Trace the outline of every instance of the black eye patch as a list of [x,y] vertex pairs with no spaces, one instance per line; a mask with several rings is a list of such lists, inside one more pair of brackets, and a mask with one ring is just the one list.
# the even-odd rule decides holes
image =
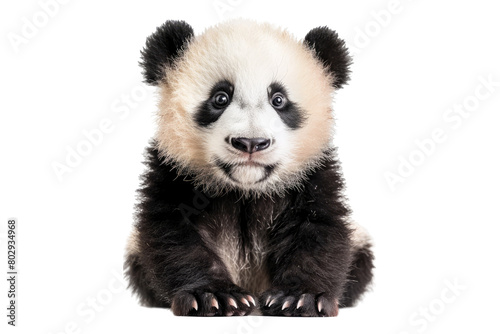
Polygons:
[[234,86],[227,80],[222,80],[214,85],[210,90],[209,97],[198,106],[195,116],[195,121],[198,125],[202,127],[206,127],[213,123],[217,121],[224,111],[231,103],[234,91]]
[[288,127],[292,129],[299,129],[305,120],[303,112],[297,104],[291,101],[288,97],[287,90],[281,83],[277,82],[272,82],[268,89],[268,96],[270,105],[274,108],[282,120]]

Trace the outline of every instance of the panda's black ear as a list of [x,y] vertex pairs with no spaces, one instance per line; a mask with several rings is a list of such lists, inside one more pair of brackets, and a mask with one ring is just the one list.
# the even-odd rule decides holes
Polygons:
[[145,78],[145,82],[152,85],[158,85],[160,81],[165,80],[165,68],[173,64],[194,34],[192,27],[184,21],[168,21],[157,28],[155,32],[147,38],[145,47],[141,52],[141,60],[140,64],[143,69],[143,74]]
[[352,61],[345,43],[342,39],[339,38],[337,33],[327,27],[318,27],[311,30],[305,37],[304,42],[308,47],[314,51],[317,57],[333,75],[334,79],[333,84],[334,88],[341,88],[349,79],[350,70],[349,67]]

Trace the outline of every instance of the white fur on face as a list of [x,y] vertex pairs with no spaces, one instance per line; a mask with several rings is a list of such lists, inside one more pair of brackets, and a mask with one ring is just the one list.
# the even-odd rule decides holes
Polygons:
[[[191,41],[175,67],[167,70],[167,83],[161,85],[157,139],[159,148],[164,156],[181,168],[181,172],[193,174],[198,183],[213,190],[240,188],[246,192],[265,193],[280,191],[294,185],[312,168],[318,164],[330,142],[333,123],[331,104],[332,91],[331,78],[309,49],[286,32],[268,25],[243,20],[230,22],[213,27]],[[200,104],[209,98],[210,91],[215,84],[226,79],[235,86],[231,103],[217,121],[204,128],[197,125],[194,119]],[[286,88],[289,100],[297,104],[303,112],[304,122],[300,128],[292,130],[284,123],[269,102],[268,89],[273,82],[279,82]],[[266,138],[272,141],[271,146],[265,150],[253,153],[251,157],[233,148],[226,138]],[[232,166],[230,176],[221,169],[217,162]],[[274,166],[269,175],[264,166]]]
[[[206,148],[208,156],[212,159],[218,159],[233,166],[231,176],[232,180],[248,187],[252,187],[266,177],[265,166],[273,166],[283,164],[291,155],[293,141],[291,132],[282,121],[277,113],[268,101],[267,88],[262,85],[261,89],[254,94],[253,98],[246,92],[236,88],[233,97],[233,101],[218,120],[207,132],[205,136],[207,144]],[[251,155],[238,151],[230,143],[231,139],[239,137],[250,138],[264,138],[272,141],[269,147],[262,151],[256,152]],[[238,87],[249,87],[250,83],[244,84],[234,85]]]

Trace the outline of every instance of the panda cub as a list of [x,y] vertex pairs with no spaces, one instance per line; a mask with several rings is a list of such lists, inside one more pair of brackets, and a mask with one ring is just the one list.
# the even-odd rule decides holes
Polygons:
[[350,220],[350,211],[343,196],[344,183],[332,142],[334,122],[332,111],[332,94],[348,81],[350,60],[344,41],[327,27],[314,28],[300,42],[286,31],[270,25],[244,20],[236,20],[217,25],[195,36],[190,25],[182,21],[167,21],[147,38],[141,61],[146,82],[158,87],[159,98],[156,133],[146,153],[146,171],[142,177],[136,221],[127,249],[125,268],[131,287],[145,306],[172,308],[174,315],[223,316],[255,314],[297,316],[336,316],[340,307],[352,306],[367,288],[372,278],[373,260],[370,241],[365,231]]

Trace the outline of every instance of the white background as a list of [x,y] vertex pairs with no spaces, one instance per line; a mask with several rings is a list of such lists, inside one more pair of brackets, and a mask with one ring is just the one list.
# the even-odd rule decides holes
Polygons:
[[[19,222],[19,273],[18,326],[8,333],[85,333],[152,332],[254,333],[327,331],[335,333],[409,333],[498,332],[499,292],[499,192],[500,58],[498,9],[493,1],[400,1],[396,7],[389,0],[363,1],[315,1],[293,2],[233,0],[185,2],[151,1],[71,1],[59,5],[45,23],[42,5],[35,0],[2,2],[0,10],[1,32],[1,118],[0,122],[1,170],[0,216],[1,268],[5,268],[6,220],[15,216]],[[335,96],[336,139],[355,219],[367,228],[374,238],[377,269],[373,289],[356,308],[342,310],[336,319],[298,319],[251,317],[206,319],[174,317],[169,310],[141,308],[120,281],[125,243],[131,225],[143,150],[154,131],[155,89],[143,87],[138,59],[146,37],[167,19],[184,19],[199,33],[221,20],[244,16],[286,27],[300,39],[315,26],[328,25],[347,41],[354,53],[352,81]],[[108,132],[74,168],[58,179],[52,164],[65,163],[69,151],[86,141],[85,132],[98,128],[107,118],[112,124]],[[6,327],[6,279],[0,284],[2,333]],[[40,26],[19,45],[13,46],[12,36],[22,36],[28,21]],[[396,175],[400,168],[403,175],[392,188],[386,179],[389,172]],[[440,143],[429,144],[429,139],[434,131],[441,131]],[[488,90],[481,78],[495,82]],[[468,113],[457,119],[458,106]],[[426,142],[424,153],[415,142]],[[401,168],[401,159],[414,162]],[[128,104],[127,96],[136,96]]]

